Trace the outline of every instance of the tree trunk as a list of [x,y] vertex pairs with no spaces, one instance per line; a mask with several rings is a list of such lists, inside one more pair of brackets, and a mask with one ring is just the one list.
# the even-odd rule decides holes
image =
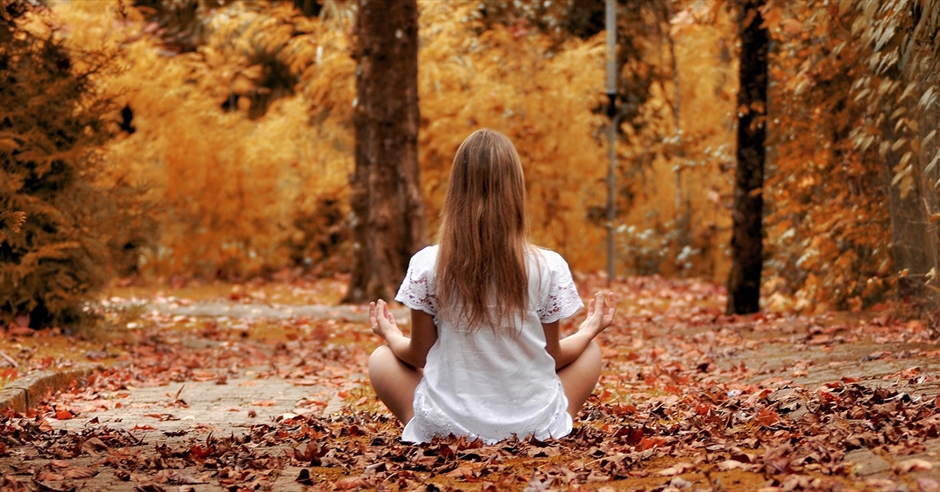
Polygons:
[[342,302],[359,303],[380,298],[391,300],[404,276],[410,258],[425,242],[422,199],[419,183],[419,169],[417,159],[417,138],[419,119],[417,87],[418,14],[416,0],[359,0],[356,30],[357,38],[355,54],[358,63],[357,78],[357,100],[353,117],[355,129],[355,171],[351,178],[352,192],[351,200],[353,232],[352,274],[348,293]]
[[[885,154],[884,179],[885,191],[888,198],[889,213],[893,244],[893,254],[896,272],[907,271],[912,276],[901,276],[898,281],[898,296],[902,298],[906,297],[912,300],[928,300],[927,289],[924,284],[924,276],[936,263],[936,239],[929,216],[937,199],[929,191],[933,186],[933,182],[928,179],[922,166],[915,161],[911,166],[913,179],[909,182],[892,183],[905,149],[898,151],[889,149]],[[901,136],[912,137],[907,133],[899,133],[895,131],[895,120],[886,117],[882,127],[884,142],[893,143]],[[907,83],[902,72],[898,70],[890,70],[887,77]],[[889,102],[884,107],[888,110],[894,111],[895,106]]]
[[728,299],[726,313],[731,314],[745,314],[759,311],[759,306],[762,260],[762,215],[763,201],[762,190],[764,173],[765,153],[768,66],[767,62],[769,38],[760,13],[765,0],[741,0],[741,6],[739,30],[741,39],[738,104],[737,159],[734,194],[732,252],[732,264],[728,282]]

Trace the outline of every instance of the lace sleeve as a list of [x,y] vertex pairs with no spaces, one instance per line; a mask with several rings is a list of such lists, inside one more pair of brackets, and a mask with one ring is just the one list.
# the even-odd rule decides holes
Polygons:
[[433,258],[428,259],[428,248],[413,256],[410,262],[408,270],[397,294],[395,300],[412,309],[423,311],[433,316],[437,315],[437,299],[433,282],[434,266]]
[[540,321],[547,324],[572,316],[585,305],[581,300],[567,264],[561,256],[556,254],[549,258],[548,264],[551,271],[550,277],[550,283],[547,294],[540,302],[538,310]]

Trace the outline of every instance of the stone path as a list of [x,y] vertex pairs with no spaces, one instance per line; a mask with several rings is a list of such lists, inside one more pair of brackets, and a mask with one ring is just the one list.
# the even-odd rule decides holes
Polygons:
[[[54,430],[81,432],[86,425],[101,425],[131,434],[140,440],[142,454],[165,444],[172,444],[202,436],[240,435],[254,425],[275,423],[279,419],[302,412],[316,412],[326,416],[341,409],[344,401],[334,389],[301,385],[294,381],[277,377],[258,378],[265,368],[245,368],[227,376],[223,385],[213,381],[175,383],[164,386],[126,388],[113,396],[120,406],[101,408],[68,420],[49,419]],[[940,358],[902,357],[906,353],[916,354],[926,347],[868,342],[837,344],[827,349],[820,347],[803,347],[798,350],[788,343],[766,343],[730,353],[719,362],[723,366],[745,363],[757,372],[746,381],[756,384],[769,378],[784,378],[811,390],[822,384],[846,378],[867,377],[865,384],[879,385],[878,376],[885,377],[916,367],[919,373],[940,375]],[[304,316],[365,322],[367,310],[361,307],[286,306],[221,302],[198,302],[185,305],[168,304],[146,307],[170,315],[220,318],[265,318],[278,319]],[[846,459],[854,463],[855,475],[873,484],[882,479],[896,479],[895,469],[914,458],[930,464],[933,469],[915,472],[915,478],[940,482],[940,438],[927,441],[925,450],[905,456],[888,456],[860,448],[846,454]],[[134,490],[135,484],[115,475],[110,467],[101,467],[101,473],[85,481],[79,490],[119,491]],[[279,472],[271,490],[291,491],[304,489],[295,481],[302,468],[288,467]],[[940,393],[940,381],[927,381],[922,384],[910,384],[906,392],[921,397],[932,397]],[[221,490],[217,484],[191,483],[179,489],[198,491]],[[14,454],[0,459],[0,477],[9,470],[14,461],[24,458]],[[83,456],[75,460],[74,466],[89,465],[98,458]],[[39,390],[19,387],[9,386],[25,394]],[[406,320],[407,310],[397,310],[396,317]],[[196,477],[195,472],[183,469],[176,472],[189,476]],[[42,386],[43,390],[62,382],[57,380]],[[32,466],[45,466],[43,460],[32,460]],[[297,405],[303,401],[306,405],[300,410]],[[213,343],[200,339],[193,339],[200,343]],[[884,379],[886,385],[897,381]],[[894,357],[879,355],[891,353]]]
[[[166,445],[171,447],[211,435],[220,436],[245,434],[251,426],[262,424],[274,425],[278,419],[294,416],[297,411],[309,412],[311,407],[326,416],[341,409],[343,401],[332,392],[313,386],[301,386],[281,378],[255,379],[253,370],[249,369],[220,385],[213,381],[188,382],[159,386],[133,388],[122,392],[121,407],[86,414],[94,417],[93,424],[86,417],[63,420],[49,419],[53,429],[80,432],[88,425],[105,426],[116,431],[125,431],[140,439],[141,447],[135,450],[144,453],[152,453],[155,448]],[[82,490],[109,491],[133,490],[134,485],[115,475],[111,468],[99,467],[100,473],[84,482]],[[280,471],[271,489],[278,491],[300,491],[304,487],[295,481],[300,472],[300,467],[288,467]],[[219,491],[220,486],[212,484],[189,483],[187,491]],[[198,482],[199,473],[193,469],[183,469],[173,472]],[[303,411],[296,408],[299,401],[320,398],[322,405],[307,406]],[[74,462],[73,467],[86,465],[100,458],[84,457]],[[40,467],[44,464],[42,460],[35,460],[33,464]]]

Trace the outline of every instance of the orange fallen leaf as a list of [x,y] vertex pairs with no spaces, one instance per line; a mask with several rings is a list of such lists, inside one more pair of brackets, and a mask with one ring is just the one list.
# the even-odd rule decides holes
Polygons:
[[764,426],[768,426],[772,425],[778,421],[778,416],[777,412],[773,409],[768,407],[763,407],[758,414],[757,419],[760,424]]
[[36,480],[41,481],[59,481],[65,479],[64,475],[48,471],[42,471],[36,476]]
[[96,469],[89,467],[76,467],[65,471],[64,473],[65,477],[75,479],[84,479],[93,477],[99,473]]

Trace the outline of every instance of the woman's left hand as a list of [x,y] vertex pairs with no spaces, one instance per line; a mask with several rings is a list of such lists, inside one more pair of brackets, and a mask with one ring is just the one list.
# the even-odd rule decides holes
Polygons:
[[384,300],[380,299],[376,302],[371,302],[369,317],[372,329],[375,334],[388,341],[390,336],[402,336],[402,332],[398,327],[395,318],[389,310],[387,304]]
[[594,298],[589,301],[587,312],[587,318],[580,326],[579,331],[589,331],[591,339],[600,333],[610,326],[613,322],[616,312],[615,298],[613,292],[609,292],[606,298],[601,292],[597,292]]

